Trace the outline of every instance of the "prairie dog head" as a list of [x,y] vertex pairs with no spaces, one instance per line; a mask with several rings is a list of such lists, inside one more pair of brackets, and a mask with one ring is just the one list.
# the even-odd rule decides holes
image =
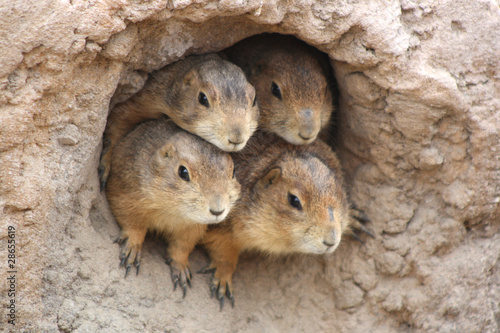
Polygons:
[[332,94],[322,69],[315,58],[305,53],[284,52],[280,49],[275,52],[269,52],[267,58],[259,61],[251,68],[249,75],[249,81],[254,85],[257,92],[257,99],[260,110],[260,124],[263,129],[277,134],[292,144],[308,144],[315,140],[322,128],[327,125],[333,109]]
[[108,198],[118,214],[124,215],[131,214],[127,220],[137,223],[146,223],[151,229],[168,230],[178,225],[189,223],[209,224],[221,222],[227,215],[240,195],[240,185],[235,177],[233,160],[229,154],[200,138],[181,129],[170,119],[148,120],[139,125],[116,145],[112,161],[113,167],[107,187]]
[[203,138],[226,152],[240,151],[257,128],[259,112],[256,103],[254,87],[248,82],[242,70],[235,65],[217,56],[207,56],[200,62],[193,66],[176,80],[173,87],[167,87],[170,91],[166,98],[169,105],[176,112],[170,112],[169,117],[173,119],[177,125],[186,130]]
[[285,152],[264,171],[254,185],[249,194],[252,214],[245,215],[245,235],[252,239],[253,246],[271,253],[290,253],[294,252],[320,254],[333,252],[339,245],[343,231],[347,228],[348,220],[348,205],[346,195],[343,191],[341,177],[324,162],[322,157],[310,152]]
[[211,144],[185,131],[179,130],[158,146],[147,163],[149,176],[143,177],[146,183],[143,187],[148,201],[154,203],[155,207],[150,207],[165,212],[165,216],[179,217],[183,220],[187,220],[195,223],[208,224],[221,222],[227,215],[239,197],[240,191],[240,185],[234,175],[234,167],[232,159],[228,153],[222,151]]

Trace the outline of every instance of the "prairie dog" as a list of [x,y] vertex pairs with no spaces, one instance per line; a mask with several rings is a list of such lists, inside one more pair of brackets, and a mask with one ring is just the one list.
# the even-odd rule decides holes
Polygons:
[[250,83],[255,86],[260,113],[259,127],[267,131],[275,133],[291,143],[296,144],[308,144],[315,140],[321,129],[327,126],[334,107],[332,89],[331,69],[326,56],[316,49],[289,35],[269,34],[264,34],[250,37],[221,52],[244,70]]
[[215,271],[211,288],[223,306],[224,294],[233,302],[232,277],[241,251],[252,250],[271,255],[298,253],[322,254],[333,252],[340,243],[342,234],[348,228],[350,221],[350,207],[343,186],[343,176],[338,159],[330,147],[318,139],[309,145],[293,145],[273,135],[258,135],[253,138],[242,152],[233,154],[237,178],[242,186],[241,197],[225,221],[218,225],[211,227],[201,242],[206,247],[212,262],[205,272]]
[[185,292],[191,277],[188,260],[189,254],[206,231],[207,225],[221,222],[232,208],[240,193],[240,186],[234,175],[234,166],[230,155],[202,139],[183,130],[174,124],[172,120],[161,119],[147,121],[138,126],[117,144],[111,157],[112,169],[106,189],[107,197],[111,208],[121,229],[121,234],[117,241],[124,244],[120,255],[121,265],[125,265],[127,275],[133,263],[139,272],[142,245],[147,232],[154,231],[164,235],[168,240],[167,257],[172,270],[172,279],[175,286],[180,285]]
[[223,150],[228,152],[241,150],[257,127],[259,113],[255,97],[255,89],[247,80],[242,70],[237,66],[215,54],[209,54],[198,56],[191,56],[178,61],[152,73],[146,82],[144,88],[127,101],[119,104],[111,110],[105,132],[105,140],[109,143],[104,147],[100,167],[101,183],[104,187],[110,169],[109,160],[116,143],[137,124],[143,121],[160,117],[164,114],[173,120],[178,126],[191,133],[199,136]]

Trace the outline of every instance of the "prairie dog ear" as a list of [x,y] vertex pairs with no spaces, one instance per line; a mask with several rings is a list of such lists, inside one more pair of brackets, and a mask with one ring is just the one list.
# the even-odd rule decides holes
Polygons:
[[168,158],[172,157],[176,154],[177,150],[176,150],[175,146],[170,143],[167,143],[158,150],[158,156],[160,159],[164,158]]
[[185,75],[183,80],[183,84],[187,86],[192,86],[198,79],[198,77],[196,69],[192,69]]
[[275,167],[268,171],[266,175],[262,177],[259,181],[259,185],[264,188],[266,188],[270,185],[274,184],[281,177],[282,171],[281,167]]
[[265,63],[266,62],[260,61],[253,65],[249,70],[249,73],[246,74],[249,76],[255,76],[260,74],[265,68]]

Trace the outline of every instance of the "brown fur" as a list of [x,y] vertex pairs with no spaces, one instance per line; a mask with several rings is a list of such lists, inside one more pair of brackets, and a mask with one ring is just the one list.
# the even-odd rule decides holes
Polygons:
[[[122,230],[119,241],[125,243],[121,253],[122,263],[129,271],[132,264],[138,267],[140,263],[140,253],[145,236],[148,231],[156,231],[169,239],[167,253],[172,269],[172,278],[184,288],[191,275],[189,270],[188,257],[197,242],[202,238],[208,224],[219,223],[224,219],[239,197],[240,186],[233,173],[233,163],[230,156],[209,143],[177,127],[172,120],[163,119],[148,121],[140,125],[117,144],[111,159],[112,168],[106,190],[110,206]],[[181,165],[187,169],[190,177],[189,182],[180,178],[179,171]],[[213,212],[223,212],[216,217]]]
[[[277,134],[289,142],[295,144],[307,144],[315,140],[321,129],[328,125],[329,119],[334,107],[333,101],[331,69],[326,56],[314,48],[291,36],[272,34],[263,34],[248,38],[236,44],[223,52],[229,60],[243,68],[248,79],[255,87],[260,111],[259,127],[263,129]],[[273,95],[271,87],[274,81],[280,88],[282,99]]]
[[[333,252],[340,242],[342,233],[349,227],[349,205],[343,186],[343,177],[339,162],[335,154],[326,144],[319,140],[307,145],[295,146],[273,135],[258,133],[249,142],[243,152],[232,154],[236,169],[236,176],[242,185],[241,197],[225,221],[209,230],[203,240],[212,261],[210,268],[215,270],[212,290],[218,290],[217,297],[222,300],[225,292],[232,299],[231,280],[240,252],[244,250],[255,250],[262,253],[274,255],[294,253],[309,253],[320,254]],[[291,205],[288,198],[289,194],[295,195],[301,202],[302,210],[298,210]]]
[[[100,164],[101,181],[105,183],[109,174],[109,161],[115,144],[138,123],[150,119],[158,118],[165,114],[175,122],[178,126],[191,133],[201,137],[225,151],[237,151],[243,148],[257,127],[258,117],[258,108],[255,104],[255,90],[247,81],[241,69],[228,61],[215,54],[189,57],[167,66],[151,74],[143,89],[127,101],[116,106],[110,113],[104,136],[109,143],[105,148]],[[201,104],[198,98],[200,93],[204,93],[209,103],[208,107]]]

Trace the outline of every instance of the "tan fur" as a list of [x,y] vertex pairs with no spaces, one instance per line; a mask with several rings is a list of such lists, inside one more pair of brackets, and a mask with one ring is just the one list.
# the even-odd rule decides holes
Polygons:
[[[169,241],[167,256],[171,261],[173,280],[178,279],[183,288],[190,277],[188,258],[189,254],[205,232],[207,225],[222,222],[240,195],[240,186],[233,173],[233,163],[230,156],[209,143],[177,127],[172,120],[161,119],[148,121],[140,125],[117,144],[111,159],[112,168],[106,190],[110,206],[122,230],[120,241],[125,243],[121,256],[128,272],[132,264],[139,265],[140,253],[145,236],[148,231],[155,231],[165,236]],[[182,165],[189,173],[189,181],[183,180],[179,175],[179,169]],[[221,213],[217,217],[213,212]]]
[[[232,154],[236,169],[236,176],[242,185],[241,197],[225,221],[209,230],[203,240],[212,260],[211,268],[215,268],[214,283],[213,288],[218,288],[219,300],[226,292],[231,295],[231,278],[235,268],[239,253],[244,250],[255,250],[262,253],[274,255],[294,253],[304,253],[321,254],[333,252],[339,244],[343,233],[348,227],[350,221],[348,200],[343,187],[343,176],[337,156],[326,144],[319,140],[307,145],[298,146],[288,143],[274,135],[258,133],[249,142],[243,152]],[[288,200],[289,193],[297,197],[300,201],[302,209],[298,210],[292,207]]]
[[[258,117],[258,108],[255,102],[255,89],[248,83],[242,70],[238,67],[215,54],[189,57],[167,66],[151,74],[143,89],[127,101],[116,106],[110,113],[105,134],[107,143],[100,164],[101,180],[104,184],[109,174],[110,166],[109,162],[112,151],[116,143],[137,124],[143,121],[160,117],[164,114],[171,118],[178,126],[191,133],[199,136],[225,151],[237,151],[243,148],[257,127]],[[209,106],[202,105],[199,101],[200,92],[206,95]]]
[[[277,134],[289,142],[295,144],[307,144],[315,140],[321,129],[328,125],[329,119],[334,107],[333,103],[331,69],[328,64],[327,57],[314,48],[293,37],[275,34],[264,34],[248,38],[236,44],[222,53],[230,60],[244,69],[249,81],[253,84],[257,92],[257,99],[260,111],[259,127],[263,129]],[[273,95],[271,87],[274,81],[281,90],[281,99]]]

